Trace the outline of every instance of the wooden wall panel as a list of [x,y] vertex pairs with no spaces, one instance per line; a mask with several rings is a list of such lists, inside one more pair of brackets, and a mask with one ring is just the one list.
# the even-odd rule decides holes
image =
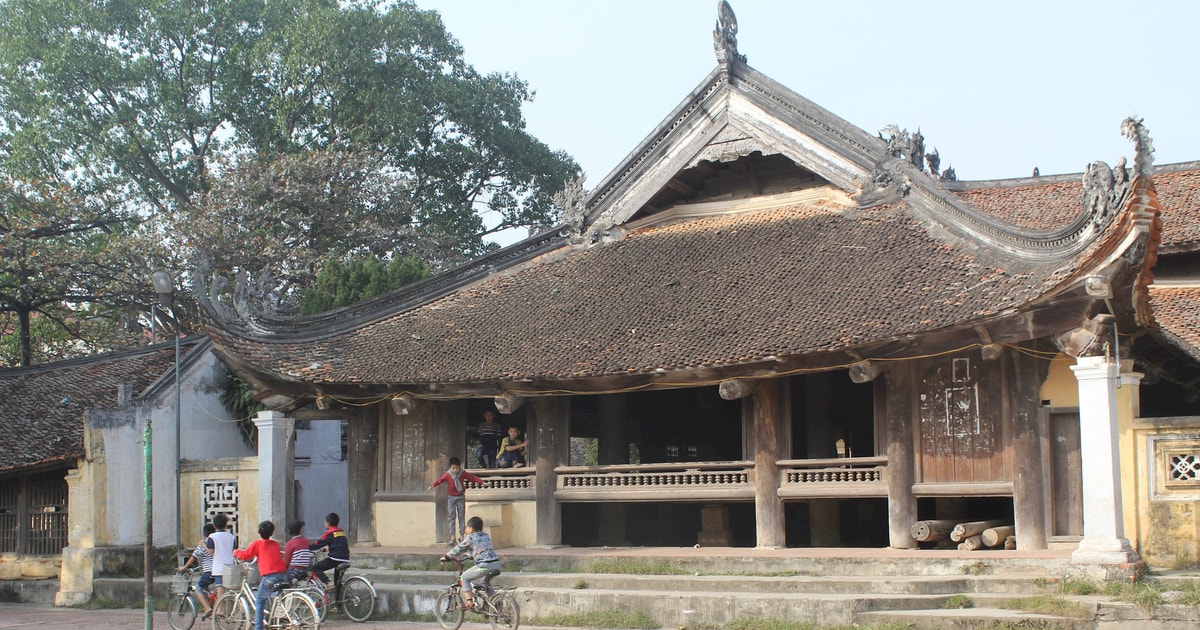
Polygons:
[[[1011,477],[1005,458],[1005,424],[1002,418],[1003,381],[1000,362],[984,362],[978,350],[928,359],[919,368],[917,381],[921,482],[932,483],[1005,481]],[[984,369],[995,373],[984,379]]]

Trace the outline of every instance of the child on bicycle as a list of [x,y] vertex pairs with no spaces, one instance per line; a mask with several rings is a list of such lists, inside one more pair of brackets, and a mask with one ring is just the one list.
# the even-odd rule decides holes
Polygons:
[[338,527],[340,520],[338,513],[328,513],[325,518],[326,531],[318,540],[309,544],[310,551],[324,547],[328,547],[328,557],[311,566],[312,570],[327,587],[330,582],[325,572],[341,563],[349,563],[349,544],[344,530]]
[[212,523],[206,523],[203,527],[203,536],[187,561],[178,569],[180,573],[184,572],[195,563],[199,564],[202,572],[196,586],[195,598],[199,601],[204,611],[202,619],[208,619],[211,615],[211,608],[208,595],[208,587],[215,581],[212,574],[213,556],[205,544],[208,537],[215,533],[216,529]]
[[468,609],[473,609],[473,582],[486,577],[489,572],[493,571],[500,572],[501,566],[500,559],[494,548],[491,538],[488,534],[482,531],[483,523],[481,517],[471,517],[466,524],[466,537],[447,552],[440,560],[445,561],[467,555],[473,558],[474,564],[471,568],[464,570],[461,575],[460,582],[462,588],[461,592],[464,599],[464,606]]
[[289,539],[285,545],[283,560],[287,570],[286,581],[303,581],[308,572],[312,554],[309,548],[309,541],[302,533],[304,521],[295,520],[287,524],[287,532]]
[[286,573],[281,550],[277,541],[271,539],[275,529],[274,523],[268,520],[260,523],[258,530],[260,538],[249,545],[246,549],[233,551],[233,555],[239,560],[246,561],[257,559],[261,578],[256,594],[255,630],[263,630],[266,606],[276,583],[282,582]]

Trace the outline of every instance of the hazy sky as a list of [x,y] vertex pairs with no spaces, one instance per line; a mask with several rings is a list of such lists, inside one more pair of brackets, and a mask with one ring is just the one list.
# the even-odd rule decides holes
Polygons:
[[[1090,161],[1132,157],[1132,145],[1119,134],[1119,122],[1129,114],[1142,117],[1154,140],[1156,165],[1200,159],[1200,13],[1200,1],[1007,1],[730,0],[737,18],[739,50],[753,67],[872,134],[890,124],[924,133],[927,148],[938,148],[943,168],[953,165],[960,180],[1029,176],[1036,165],[1042,174],[1081,172]],[[717,65],[712,46],[717,0],[416,0],[420,7],[439,11],[449,31],[462,43],[466,60],[480,70],[516,73],[538,94],[525,109],[528,130],[550,146],[571,153],[587,172],[589,188],[598,184]]]

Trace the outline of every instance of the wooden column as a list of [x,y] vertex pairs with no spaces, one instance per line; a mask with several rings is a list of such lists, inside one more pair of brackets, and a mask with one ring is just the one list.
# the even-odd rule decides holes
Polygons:
[[377,488],[379,439],[381,423],[386,415],[386,403],[366,408],[360,416],[350,419],[348,426],[349,451],[348,456],[349,484],[348,492],[349,526],[348,534],[353,543],[372,543],[376,541],[374,515],[374,494]]
[[[600,395],[599,400],[600,430],[598,437],[598,464],[603,465],[628,463],[629,449],[626,426],[627,408],[627,398],[624,393]],[[608,546],[629,546],[625,504],[605,502],[599,505],[599,543]]]
[[917,502],[912,489],[915,479],[916,467],[913,425],[915,421],[913,398],[915,382],[912,362],[901,362],[889,369],[884,377],[875,379],[875,400],[883,403],[877,403],[877,414],[883,413],[887,430],[887,444],[888,522],[890,547],[904,549],[916,548],[918,544],[911,534],[911,526],[918,518]]
[[1046,494],[1045,481],[1047,474],[1043,467],[1040,426],[1041,388],[1048,370],[1048,362],[1023,352],[1006,352],[1003,360],[1011,365],[1011,369],[1003,371],[1008,377],[1008,395],[1004,397],[1004,403],[1009,406],[1005,413],[1011,420],[1013,459],[1013,485],[1014,523],[1017,548],[1023,550],[1045,549],[1047,545]]
[[537,397],[531,401],[527,419],[528,423],[527,434],[531,443],[527,460],[535,463],[536,529],[535,544],[539,546],[558,546],[562,544],[562,524],[561,507],[554,496],[557,486],[557,475],[555,467],[567,464],[569,453],[569,426],[570,398],[565,396]]
[[[465,434],[466,426],[465,405],[460,401],[433,401],[427,406],[428,422],[432,425],[430,432],[434,437],[434,455],[431,476],[422,482],[424,486],[430,484],[444,471],[448,468],[449,457],[465,457]],[[447,527],[448,510],[443,488],[436,493],[435,511],[436,537],[439,542],[449,542],[452,536]]]
[[786,421],[787,395],[785,379],[766,379],[757,386],[753,395],[754,471],[756,534],[756,546],[760,548],[780,548],[786,546],[785,518],[782,500],[778,496],[781,475],[776,463],[783,451],[782,439],[782,423]]

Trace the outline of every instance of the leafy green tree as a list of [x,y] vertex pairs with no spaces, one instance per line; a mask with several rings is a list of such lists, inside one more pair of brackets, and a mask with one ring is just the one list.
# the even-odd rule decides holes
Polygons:
[[344,264],[335,260],[326,265],[317,277],[315,285],[305,293],[301,314],[314,314],[353,304],[388,292],[428,277],[430,273],[429,266],[414,257],[396,258],[386,263],[372,254],[365,258],[358,258]]
[[[474,256],[489,248],[484,239],[495,230],[553,222],[552,194],[579,169],[566,155],[553,151],[527,133],[519,107],[532,96],[526,84],[510,74],[481,75],[463,61],[462,52],[435,12],[419,10],[412,2],[211,0],[160,0],[152,3],[109,0],[5,0],[0,6],[0,108],[11,112],[12,153],[24,174],[53,174],[91,190],[119,191],[148,213],[163,211],[202,212],[193,202],[214,184],[213,160],[250,153],[269,160],[279,155],[334,151],[368,152],[379,157],[377,169],[404,183],[412,223],[444,244],[447,256]],[[481,211],[500,218],[494,226],[484,226]],[[189,244],[213,237],[211,233],[195,233]],[[216,266],[242,265],[235,256]]]

